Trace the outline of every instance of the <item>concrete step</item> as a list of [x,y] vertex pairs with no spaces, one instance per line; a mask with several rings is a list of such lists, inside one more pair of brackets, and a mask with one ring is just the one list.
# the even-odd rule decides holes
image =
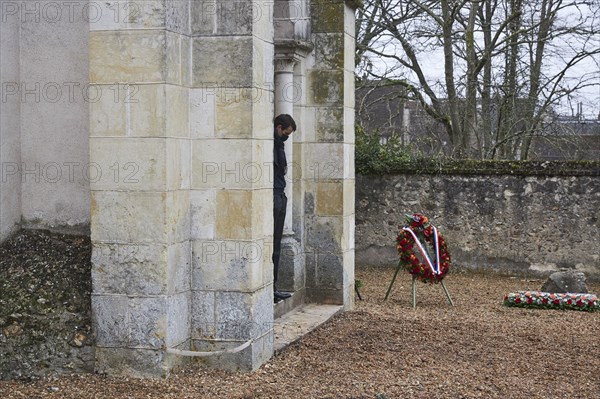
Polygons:
[[275,335],[274,348],[276,354],[287,346],[296,341],[328,320],[344,308],[340,305],[330,305],[308,304],[297,308],[275,319],[274,332]]
[[277,319],[281,317],[285,314],[303,305],[305,296],[305,291],[304,289],[294,292],[289,293],[293,295],[289,298],[274,304],[274,319]]

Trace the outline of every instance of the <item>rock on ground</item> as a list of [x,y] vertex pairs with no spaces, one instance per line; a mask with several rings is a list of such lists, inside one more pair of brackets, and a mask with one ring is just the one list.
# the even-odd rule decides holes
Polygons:
[[586,284],[586,276],[582,271],[569,270],[552,273],[549,277],[540,290],[544,292],[565,293],[589,293]]

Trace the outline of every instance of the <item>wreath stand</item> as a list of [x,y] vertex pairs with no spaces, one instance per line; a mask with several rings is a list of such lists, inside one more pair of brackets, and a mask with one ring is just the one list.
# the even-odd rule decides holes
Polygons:
[[[393,278],[389,286],[385,296],[384,301],[386,301],[391,291],[393,285],[402,266],[401,262],[399,262],[394,274]],[[412,280],[412,303],[413,309],[416,309],[416,283],[417,277],[413,275]],[[451,306],[455,306],[448,291],[444,284],[443,280],[441,280],[440,283],[443,289],[448,301]]]

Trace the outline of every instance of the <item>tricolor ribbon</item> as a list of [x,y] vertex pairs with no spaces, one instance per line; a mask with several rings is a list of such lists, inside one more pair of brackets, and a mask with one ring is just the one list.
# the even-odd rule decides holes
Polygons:
[[436,227],[432,225],[433,229],[434,238],[435,256],[435,262],[432,262],[428,254],[423,245],[417,236],[414,232],[410,227],[403,227],[402,230],[409,232],[412,236],[427,264],[435,274],[439,275],[441,274],[440,265],[439,258],[440,260],[439,251],[439,247],[438,232]]

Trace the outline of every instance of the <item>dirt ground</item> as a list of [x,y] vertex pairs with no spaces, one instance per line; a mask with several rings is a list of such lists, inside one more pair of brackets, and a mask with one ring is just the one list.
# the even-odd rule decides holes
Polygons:
[[[144,380],[88,374],[38,380],[32,382],[0,381],[0,398],[71,398],[76,399],[117,398],[385,398],[600,398],[600,312],[593,313],[572,311],[505,308],[501,304],[504,293],[525,289],[539,289],[544,281],[456,272],[449,274],[445,281],[456,307],[449,307],[440,285],[419,284],[417,310],[410,308],[410,275],[401,272],[388,302],[382,301],[394,269],[357,267],[356,275],[364,284],[360,291],[364,301],[356,301],[355,310],[341,314],[289,347],[255,372],[245,374],[203,369],[196,365],[177,370],[167,380]],[[590,291],[598,293],[600,284],[589,284]]]

